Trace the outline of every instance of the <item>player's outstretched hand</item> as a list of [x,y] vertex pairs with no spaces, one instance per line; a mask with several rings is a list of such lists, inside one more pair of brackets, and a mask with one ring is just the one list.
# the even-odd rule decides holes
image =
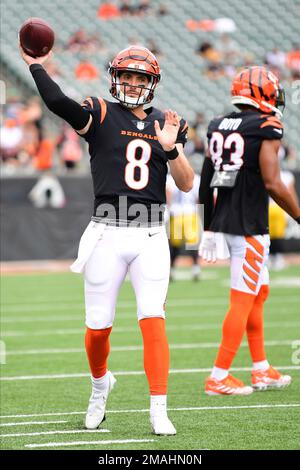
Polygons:
[[159,142],[165,151],[169,151],[173,149],[175,145],[180,125],[180,118],[176,112],[169,109],[165,113],[165,121],[163,129],[160,129],[159,122],[156,120],[154,124],[156,134]]
[[204,231],[202,235],[201,241],[199,249],[199,254],[202,258],[208,262],[212,262],[214,263],[216,262],[217,254],[217,247],[216,243],[215,234],[214,232],[206,231]]
[[19,48],[21,56],[25,62],[29,65],[36,64],[41,64],[41,65],[47,61],[52,54],[52,51],[51,51],[47,54],[41,57],[36,57],[36,58],[29,56],[31,55],[26,54],[21,45],[19,43]]

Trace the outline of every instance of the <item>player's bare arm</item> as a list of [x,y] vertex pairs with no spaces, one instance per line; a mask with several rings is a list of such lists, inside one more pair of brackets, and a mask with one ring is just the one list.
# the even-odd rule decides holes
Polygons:
[[184,192],[189,192],[193,186],[194,172],[183,152],[183,145],[179,143],[176,144],[177,137],[180,125],[180,118],[177,113],[171,110],[167,110],[165,114],[165,123],[163,129],[160,129],[158,121],[155,121],[155,129],[158,140],[165,151],[166,152],[170,152],[176,148],[179,154],[174,160],[169,160],[171,174],[175,181],[177,187]]
[[260,169],[265,186],[269,194],[280,207],[296,220],[300,217],[300,208],[295,199],[281,180],[280,173],[280,168],[278,158],[278,153],[280,145],[280,140],[264,140],[262,143],[259,158]]
[[43,67],[43,64],[52,56],[52,51],[45,55],[45,56],[34,58],[25,53],[21,45],[19,47],[21,56],[25,62],[29,67],[35,81],[40,94],[47,107],[54,113],[69,123],[81,135],[85,134],[88,130],[92,122],[92,115],[78,103],[65,95],[60,88],[51,78]]

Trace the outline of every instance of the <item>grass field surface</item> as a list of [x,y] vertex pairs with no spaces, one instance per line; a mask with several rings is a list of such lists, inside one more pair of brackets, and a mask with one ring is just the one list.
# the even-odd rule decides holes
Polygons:
[[[168,404],[169,415],[177,429],[177,436],[163,437],[151,435],[149,423],[149,401],[147,383],[143,370],[142,340],[137,321],[134,293],[129,282],[125,282],[119,294],[115,324],[111,336],[111,350],[109,366],[117,378],[117,384],[109,398],[107,409],[107,419],[97,431],[86,431],[82,425],[90,393],[89,372],[84,347],[84,314],[83,285],[81,276],[66,273],[52,274],[3,276],[1,282],[1,333],[2,361],[7,363],[1,366],[1,449],[97,449],[101,450],[124,449],[154,450],[243,449],[300,449],[300,268],[295,266],[271,275],[271,293],[265,308],[265,336],[269,363],[293,377],[292,386],[282,391],[257,392],[247,397],[209,397],[204,394],[203,383],[213,364],[220,338],[222,321],[228,305],[229,289],[229,268],[205,268],[201,282],[193,282],[188,279],[188,271],[179,271],[178,280],[170,285],[167,304],[167,328],[171,354],[171,367]],[[233,364],[234,375],[250,384],[251,361],[247,346],[244,341]]]

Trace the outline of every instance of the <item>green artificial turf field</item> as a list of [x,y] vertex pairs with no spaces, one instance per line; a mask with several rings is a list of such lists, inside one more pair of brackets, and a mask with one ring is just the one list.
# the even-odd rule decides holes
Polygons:
[[[288,390],[257,392],[247,397],[207,397],[203,391],[203,382],[213,364],[220,338],[222,321],[228,302],[228,268],[204,268],[202,280],[197,283],[187,280],[178,280],[170,285],[167,306],[167,327],[171,353],[171,368],[168,403],[169,415],[178,431],[175,437],[162,437],[151,435],[148,412],[149,400],[146,379],[143,372],[142,340],[137,321],[134,296],[130,283],[126,281],[120,292],[114,329],[111,335],[111,351],[109,367],[116,375],[117,383],[109,398],[107,409],[107,419],[101,426],[105,431],[84,431],[83,420],[90,392],[90,383],[84,347],[84,310],[82,278],[73,274],[51,274],[3,276],[1,281],[2,359],[6,347],[6,364],[1,366],[1,428],[3,449],[150,449],[154,450],[181,449],[300,449],[300,267],[292,267],[271,275],[271,294],[265,308],[265,336],[269,362],[294,378]],[[233,364],[234,374],[249,384],[251,363],[248,349],[244,342]],[[188,272],[180,271],[179,276],[184,278]]]

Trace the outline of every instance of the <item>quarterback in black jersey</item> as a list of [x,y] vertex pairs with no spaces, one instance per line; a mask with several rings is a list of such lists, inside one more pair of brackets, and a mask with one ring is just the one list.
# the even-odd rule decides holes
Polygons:
[[85,345],[91,371],[92,391],[85,420],[86,429],[96,429],[105,418],[106,401],[115,381],[113,374],[106,369],[109,352],[109,338],[113,324],[118,291],[128,272],[135,291],[137,303],[137,313],[144,344],[144,365],[150,392],[150,420],[152,431],[158,435],[173,435],[177,432],[167,415],[167,388],[169,365],[169,351],[165,328],[165,301],[169,282],[170,259],[167,236],[163,221],[167,164],[178,187],[185,192],[192,188],[194,174],[183,152],[188,124],[170,109],[164,113],[153,107],[144,109],[144,105],[152,101],[160,76],[160,68],[155,57],[148,49],[138,46],[132,46],[121,51],[112,62],[109,69],[111,80],[110,92],[117,101],[111,102],[98,97],[88,97],[81,105],[66,96],[41,66],[49,56],[33,59],[21,51],[21,55],[28,65],[42,98],[50,110],[67,121],[88,143],[95,199],[94,214],[80,241],[77,259],[70,268],[75,272],[84,272],[85,287],[86,327]]
[[[222,340],[212,373],[206,380],[205,392],[210,395],[248,395],[254,390],[263,390],[286,387],[291,381],[291,377],[282,374],[269,365],[264,348],[263,323],[263,306],[269,292],[269,280],[267,262],[269,250],[268,203],[269,195],[290,215],[300,223],[300,208],[281,180],[278,156],[280,141],[283,137],[282,112],[280,108],[284,106],[284,92],[276,76],[263,67],[250,67],[239,72],[232,82],[232,103],[238,107],[239,111],[213,119],[208,126],[208,154],[203,166],[199,194],[200,204],[204,204],[204,231],[200,247],[200,255],[208,261],[215,261],[217,257],[231,257],[231,283],[230,306],[224,321]],[[245,333],[246,332],[253,365],[251,386],[248,386],[228,373]],[[214,190],[218,192],[214,203]]]

